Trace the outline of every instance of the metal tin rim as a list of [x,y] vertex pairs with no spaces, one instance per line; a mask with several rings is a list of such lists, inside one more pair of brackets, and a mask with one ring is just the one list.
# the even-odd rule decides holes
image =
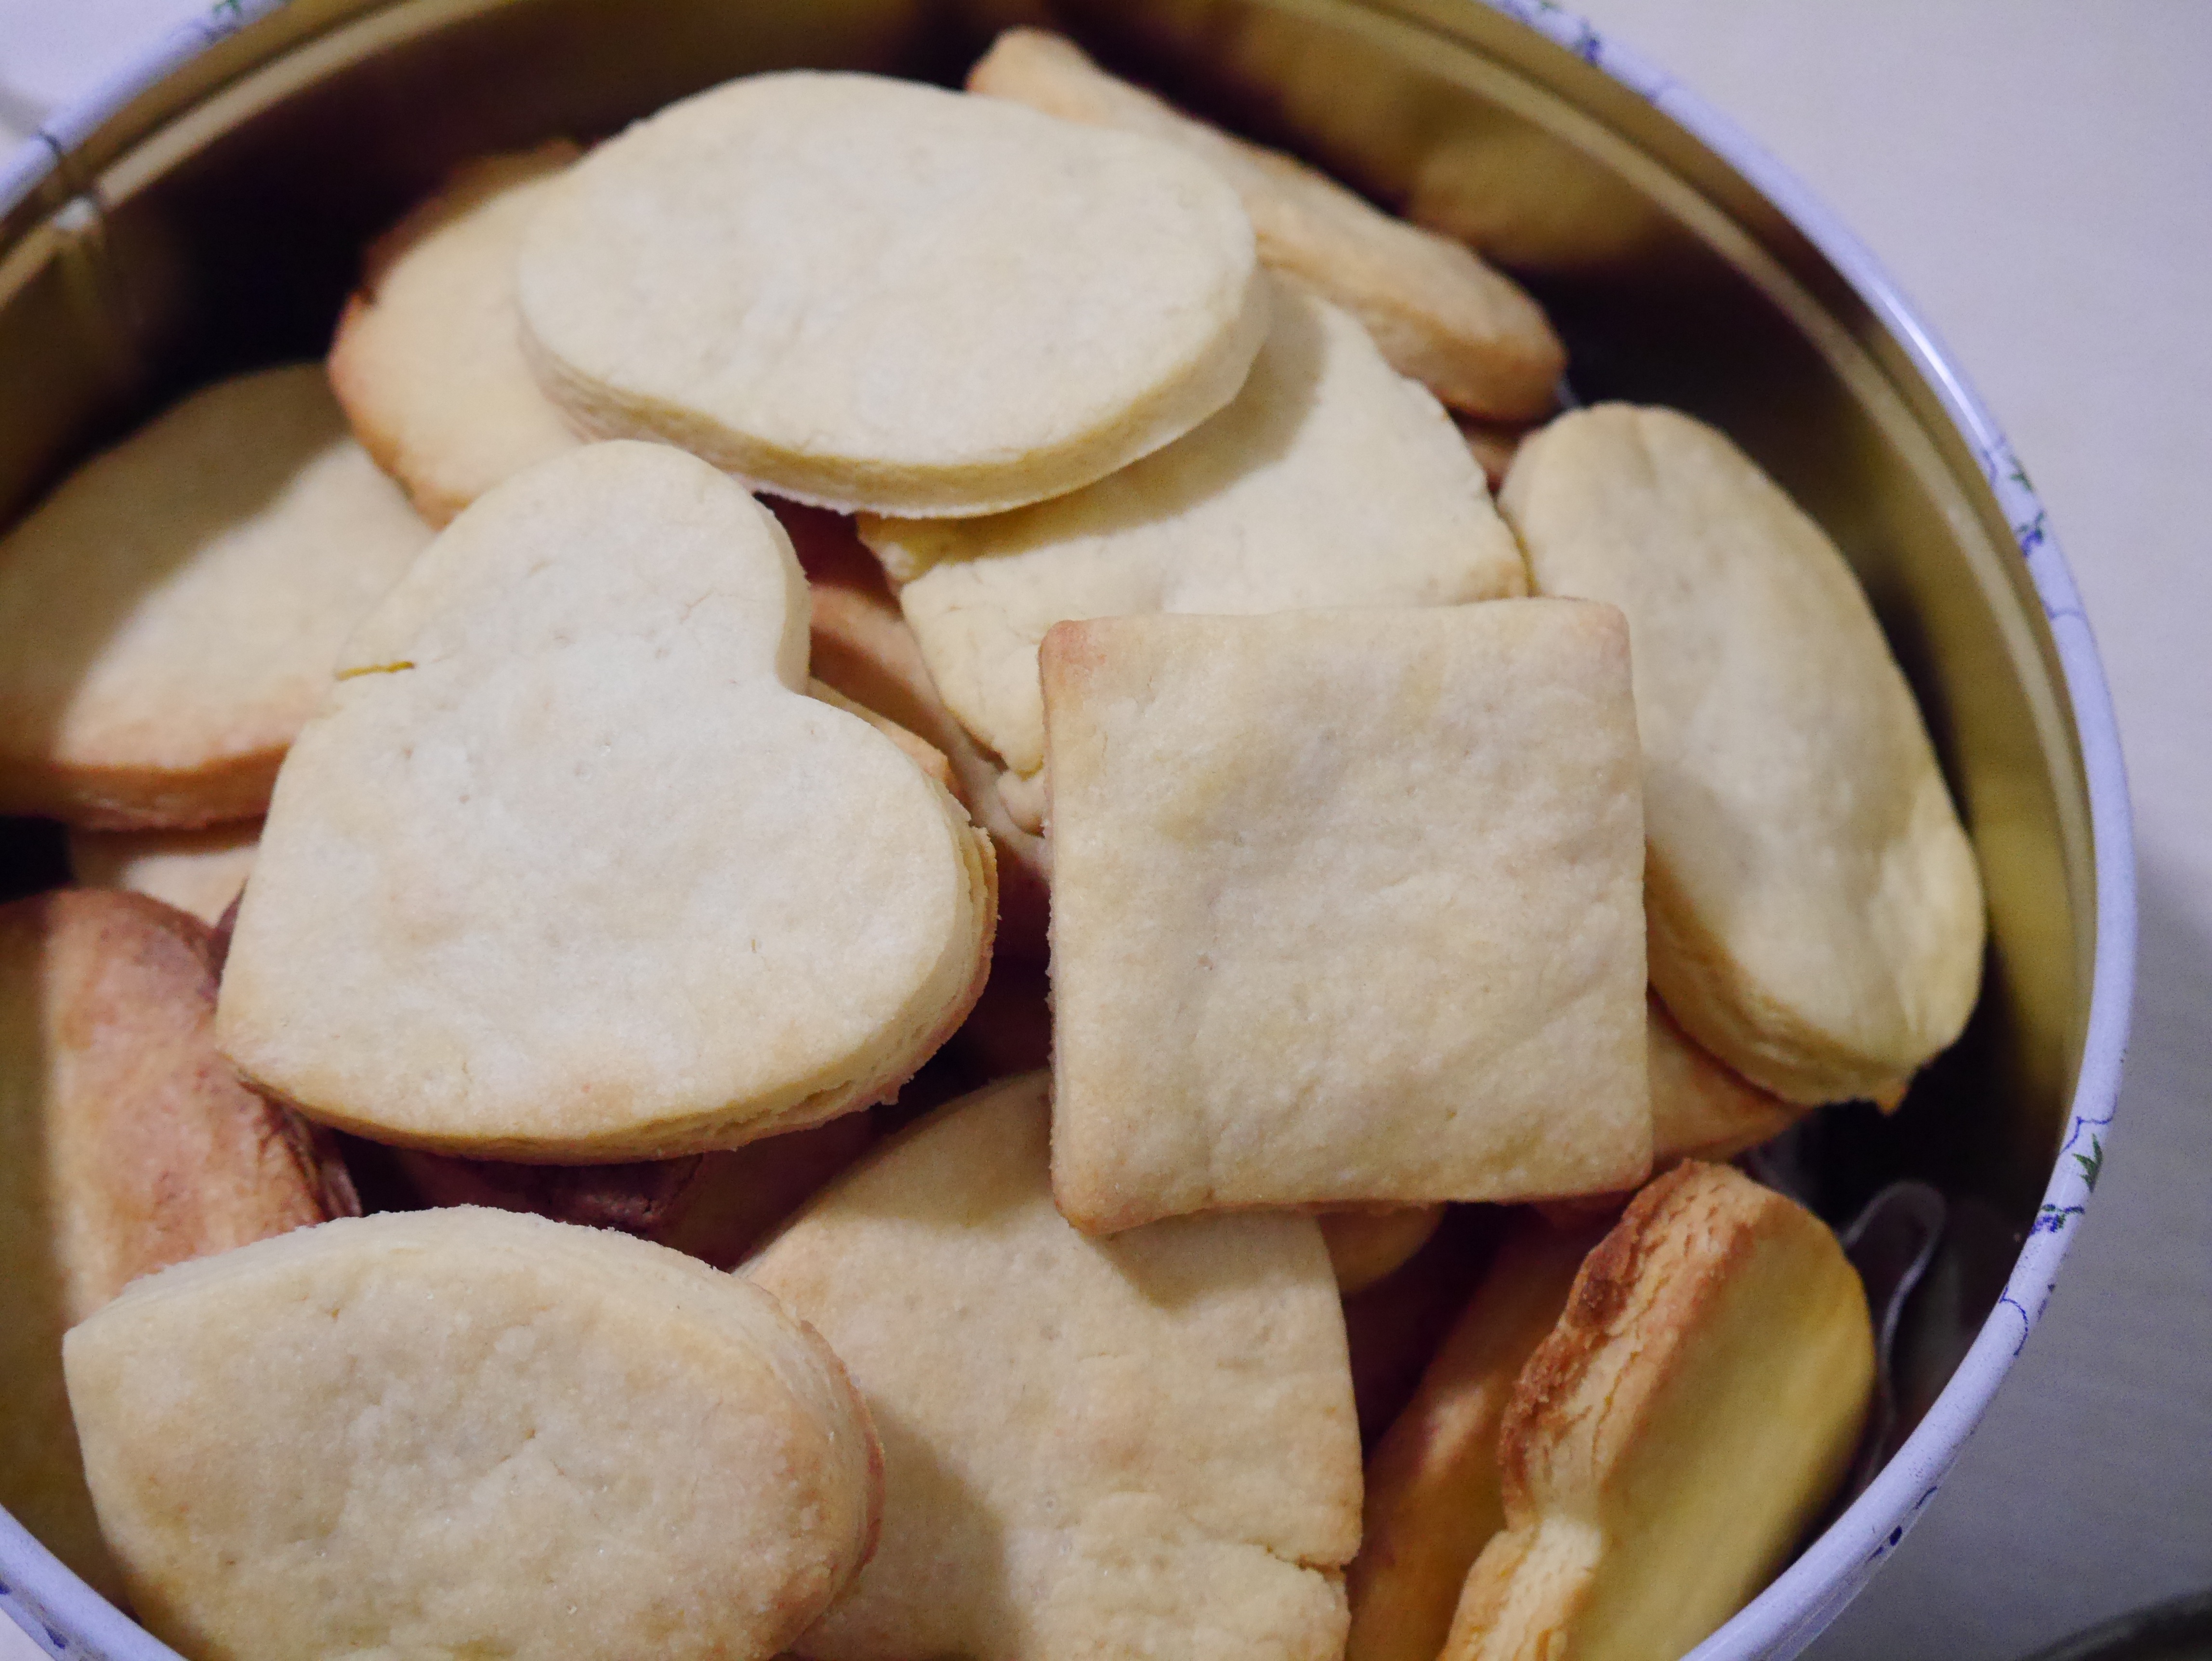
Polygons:
[[1690,1661],[1794,1654],[1832,1621],[1923,1512],[2040,1317],[2094,1183],[2094,1159],[2077,1148],[2101,1149],[2115,1114],[2132,1003],[2136,917],[2131,814],[2119,738],[2101,662],[2070,571],[2042,507],[2006,439],[1960,367],[1870,252],[1814,193],[1735,124],[1646,59],[1547,0],[1481,0],[1589,61],[1700,140],[1786,216],[1848,282],[1907,355],[1979,460],[2003,508],[2056,640],[2088,785],[2095,880],[2094,952],[2087,1033],[2063,1140],[2038,1214],[1997,1303],[1929,1411],[1866,1491],[1763,1592],[1691,1653]]
[[[2011,447],[1955,360],[1873,255],[1814,193],[1736,124],[1644,57],[1550,0],[1473,0],[1530,28],[1603,71],[1717,154],[1808,239],[1881,321],[1971,447],[2005,513],[2054,636],[2087,782],[2094,870],[2094,947],[2088,1017],[2066,1132],[2037,1215],[1996,1305],[1929,1412],[1865,1492],[1752,1602],[1693,1651],[1687,1661],[1730,1661],[1796,1653],[1838,1615],[1922,1514],[2041,1317],[2094,1186],[2098,1157],[2114,1121],[2132,1003],[2137,919],[2131,812],[2117,723],[2094,636],[2057,538]],[[217,0],[204,16],[177,27],[48,121],[0,165],[0,216],[13,210],[55,175],[82,142],[126,105],[216,43],[285,5],[287,0]],[[0,1585],[0,1607],[55,1657],[176,1661],[175,1654],[99,1597],[12,1519],[0,1512],[0,1560],[11,1572]]]

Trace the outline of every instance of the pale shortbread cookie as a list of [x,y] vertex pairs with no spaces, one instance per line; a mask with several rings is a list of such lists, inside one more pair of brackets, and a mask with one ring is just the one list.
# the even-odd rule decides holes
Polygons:
[[741,489],[702,463],[664,446],[592,445],[499,485],[459,517],[347,644],[342,679],[286,763],[238,922],[218,1013],[223,1049],[252,1080],[317,1117],[383,1140],[490,1158],[575,1164],[659,1157],[741,1143],[865,1105],[894,1090],[962,1019],[988,967],[994,905],[990,847],[948,794],[870,724],[805,696],[806,588],[782,531]]
[[137,894],[64,891],[0,907],[0,1503],[82,1577],[112,1597],[121,1586],[94,1523],[63,1387],[61,1335],[141,1275],[354,1209],[344,1173],[298,1122],[240,1086],[216,1053],[210,1031],[216,989],[207,929],[191,918]]
[[1017,775],[1034,775],[1043,763],[1043,724],[1036,654],[1048,628],[1062,620],[1153,612],[1243,614],[1316,607],[1437,605],[1521,594],[1527,581],[1518,552],[1455,429],[1431,398],[1388,367],[1357,322],[1325,302],[1279,285],[1269,338],[1235,404],[1186,439],[1081,492],[1026,509],[975,521],[860,520],[860,534],[902,587],[900,601],[946,704]]
[[1802,1207],[1727,1167],[1690,1162],[1650,1183],[1583,1266],[1559,1325],[1523,1369],[1499,1435],[1504,1530],[1492,1538],[1469,1574],[1453,1619],[1445,1661],[1523,1661],[1568,1654],[1584,1661],[1673,1661],[1692,1648],[1772,1579],[1846,1473],[1875,1378],[1874,1340],[1863,1287],[1831,1232]]
[[286,747],[326,692],[339,642],[428,541],[431,533],[347,432],[318,365],[300,364],[241,375],[198,392],[71,475],[0,544],[0,811],[37,812],[98,828],[192,827],[259,815]]
[[924,775],[958,800],[957,780],[945,754],[899,723],[817,678],[809,678],[807,695],[863,721],[890,739]]
[[1182,113],[1153,95],[1109,76],[1065,38],[1032,28],[1006,31],[969,75],[969,91],[1022,102],[1066,119],[1161,137],[1203,161],[1234,186],[1251,216],[1262,262],[1305,282],[1360,319],[1394,367],[1421,381],[1447,404],[1480,416],[1525,421],[1550,411],[1566,356],[1541,310],[1521,289],[1462,245],[1384,213],[1332,179],[1286,155],[1246,143]]
[[75,880],[88,886],[123,889],[145,894],[185,911],[213,926],[240,893],[257,851],[261,826],[258,819],[195,830],[107,831],[72,829],[66,838],[70,867]]
[[1413,1396],[1376,1446],[1366,1471],[1361,1550],[1346,1573],[1351,1623],[1345,1661],[1434,1661],[1443,1646],[1466,1575],[1487,1541],[1504,1526],[1498,1451],[1499,1428],[1522,1366],[1555,1325],[1583,1259],[1598,1237],[1595,1228],[1559,1229],[1526,1211],[1516,1215],[1465,1306],[1431,1360]]
[[1645,1074],[1643,848],[1626,631],[1617,611],[1588,603],[1524,600],[1411,610],[1287,613],[1250,618],[1135,617],[1060,625],[1043,648],[1054,837],[1054,1185],[1062,1208],[1080,1227],[1102,1232],[1219,1206],[1526,1199],[1618,1189],[1642,1179],[1652,1150]]
[[1352,1296],[1389,1276],[1420,1250],[1435,1232],[1444,1214],[1442,1205],[1411,1207],[1354,1207],[1322,1212],[1317,1218],[1341,1296]]
[[583,441],[537,381],[523,353],[515,293],[514,263],[531,213],[547,188],[581,153],[574,144],[557,140],[526,152],[471,161],[369,248],[362,283],[341,316],[328,362],[329,380],[360,441],[384,469],[400,481],[422,518],[440,527],[493,484]]
[[805,1627],[866,1560],[878,1518],[883,1467],[865,1409],[830,1348],[757,1287],[647,1242],[503,1212],[469,1208],[380,1215],[301,1232],[147,1280],[68,1335],[66,1375],[100,1518],[144,1626],[202,1661],[263,1661],[274,1657],[492,1656],[533,1661],[607,1661],[643,1656],[765,1661]]
[[1156,139],[1075,127],[1005,103],[871,76],[795,71],[739,79],[671,106],[588,155],[538,208],[517,268],[527,340],[542,380],[587,431],[665,438],[775,492],[823,505],[921,514],[988,513],[1074,490],[1164,444],[1225,405],[1243,380],[1267,323],[1250,225],[1234,193],[1208,167]]
[[1654,1128],[1655,1164],[1670,1163],[1684,1157],[1720,1161],[1772,1138],[1794,1123],[1803,1110],[1759,1088],[1718,1062],[1686,1036],[1655,996],[1648,1000],[1649,1031],[1648,1066]]
[[1042,1074],[1010,1080],[948,1105],[834,1185],[745,1269],[823,1335],[845,1362],[883,1437],[886,1464],[883,1537],[873,1561],[793,1652],[817,1661],[897,1661],[953,1654],[980,1661],[1130,1656],[1334,1661],[1342,1643],[1346,1612],[1336,1570],[1358,1545],[1359,1454],[1339,1306],[1325,1252],[1312,1220],[1291,1215],[1177,1220],[1102,1244],[1079,1236],[1055,1211],[1048,1182],[1047,1080]]
[[1898,1085],[1958,1036],[1978,993],[1985,919],[1978,873],[1912,695],[1849,567],[1830,538],[1723,435],[1667,409],[1607,405],[1565,416],[1523,444],[1501,497],[1540,593],[1610,600],[1628,614],[1644,768],[1651,980],[1689,1036],[1738,1073],[1788,1100],[1808,1104],[1872,1094]]
[[787,502],[774,506],[810,581],[811,671],[817,678],[856,703],[899,724],[943,753],[952,771],[951,792],[994,842],[1000,889],[1000,910],[995,949],[1000,955],[1041,960],[1044,957],[1049,882],[1048,849],[1035,824],[1018,824],[1000,794],[1000,766],[980,748],[943,701],[879,564],[858,539],[851,518]]

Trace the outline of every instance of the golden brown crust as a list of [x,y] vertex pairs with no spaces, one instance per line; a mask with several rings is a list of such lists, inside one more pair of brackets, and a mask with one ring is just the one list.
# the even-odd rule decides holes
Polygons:
[[210,929],[186,914],[143,896],[117,891],[64,890],[19,903],[8,923],[40,939],[49,1017],[49,1110],[74,1245],[69,1308],[73,1321],[106,1303],[131,1281],[156,1269],[360,1209],[328,1134],[241,1086],[212,1046],[212,1016],[217,984]]
[[1376,1448],[1368,1463],[1362,1548],[1346,1575],[1352,1619],[1346,1661],[1434,1661],[1447,1637],[1462,1584],[1479,1552],[1504,1524],[1498,1464],[1498,1427],[1523,1366],[1559,1317],[1578,1267],[1598,1231],[1587,1225],[1564,1230],[1522,1213],[1425,1372],[1414,1396]]
[[121,1589],[93,1518],[62,1385],[61,1335],[144,1273],[356,1209],[329,1141],[244,1089],[214,1050],[210,1029],[216,982],[208,928],[193,918],[137,894],[63,889],[0,907],[0,1281],[9,1307],[0,1339],[0,1502],[103,1593]]
[[1650,1183],[1582,1267],[1559,1323],[1523,1368],[1501,1427],[1498,1458],[1505,1524],[1470,1570],[1444,1652],[1447,1661],[1490,1661],[1570,1652],[1590,1661],[1672,1656],[1696,1645],[1769,1579],[1843,1476],[1873,1384],[1873,1338],[1863,1291],[1831,1232],[1802,1207],[1729,1168],[1690,1161]]
[[[1650,1128],[1645,1090],[1640,795],[1625,627],[1616,611],[1531,601],[1213,617],[1158,614],[1063,623],[1047,632],[1040,657],[1049,738],[1054,869],[1053,947],[1055,1197],[1072,1222],[1097,1233],[1221,1206],[1530,1200],[1624,1188],[1649,1173]],[[1576,940],[1571,974],[1554,973],[1553,941]]]

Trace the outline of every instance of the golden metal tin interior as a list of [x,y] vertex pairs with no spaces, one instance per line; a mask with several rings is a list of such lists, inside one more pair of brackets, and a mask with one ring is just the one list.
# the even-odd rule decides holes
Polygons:
[[[2014,1238],[2027,1227],[2054,1154],[2082,1049],[2095,919],[2086,782],[2052,640],[2001,511],[1974,457],[1904,350],[1790,222],[1694,137],[1576,56],[1470,0],[818,0],[805,7],[730,0],[295,0],[118,112],[0,230],[0,514],[11,518],[63,469],[183,388],[220,372],[322,351],[362,244],[465,156],[562,133],[587,139],[730,75],[797,64],[861,67],[952,79],[1003,22],[1061,26],[1114,64],[1322,163],[1382,200],[1468,235],[1524,276],[1562,326],[1579,396],[1669,402],[1723,426],[1832,531],[1859,571],[1926,712],[1981,857],[1993,934],[1983,1002],[1964,1042],[1922,1078],[1902,1114],[1831,1109],[1818,1131],[1823,1209],[1836,1215],[1888,1177],[1915,1173],[1979,1202]],[[52,840],[19,825],[0,841],[12,891],[55,879]]]

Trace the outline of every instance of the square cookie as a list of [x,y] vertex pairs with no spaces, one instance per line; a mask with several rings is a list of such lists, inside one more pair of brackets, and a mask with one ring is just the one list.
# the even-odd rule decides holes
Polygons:
[[1094,1233],[1218,1207],[1532,1199],[1629,1187],[1648,1171],[1652,1138],[1646,1076],[1640,762],[1624,618],[1602,604],[1516,599],[1455,607],[1215,617],[1152,615],[1059,624],[1042,647],[1054,856],[1054,1194],[1069,1220]]

